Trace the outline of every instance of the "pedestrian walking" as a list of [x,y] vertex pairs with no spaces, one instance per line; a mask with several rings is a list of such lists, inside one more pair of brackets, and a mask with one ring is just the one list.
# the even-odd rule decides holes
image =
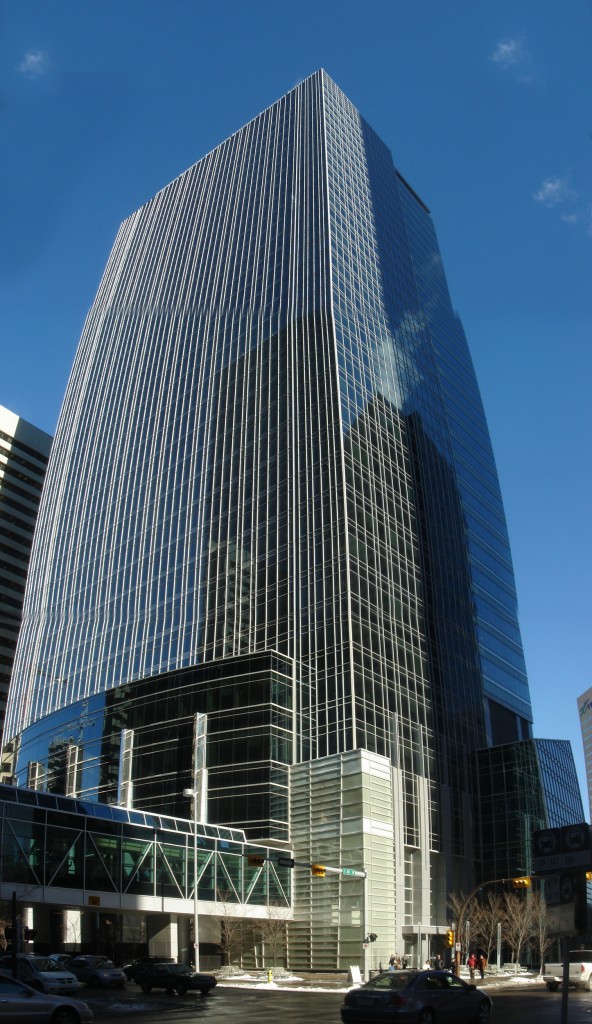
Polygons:
[[471,980],[474,980],[475,974],[475,969],[477,965],[477,959],[474,953],[471,953],[467,960],[467,967],[468,967]]

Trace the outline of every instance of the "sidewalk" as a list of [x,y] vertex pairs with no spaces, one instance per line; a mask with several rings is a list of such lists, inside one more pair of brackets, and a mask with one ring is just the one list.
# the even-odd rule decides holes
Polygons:
[[[347,971],[337,971],[328,973],[316,972],[290,972],[282,968],[271,971],[271,978],[269,982],[267,971],[257,971],[241,973],[234,969],[225,974],[217,971],[218,984],[223,986],[250,987],[332,991],[346,991],[353,986],[349,980]],[[542,978],[535,972],[521,971],[515,975],[512,971],[486,972],[483,981],[478,974],[472,982],[468,970],[461,969],[461,980],[485,989],[490,988],[544,984]],[[380,972],[371,969],[371,978]]]

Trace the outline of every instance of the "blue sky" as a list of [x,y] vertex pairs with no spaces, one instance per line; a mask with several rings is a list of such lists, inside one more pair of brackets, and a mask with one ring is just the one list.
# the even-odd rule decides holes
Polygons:
[[120,221],[164,185],[318,67],[324,67],[390,147],[398,167],[433,212],[454,304],[463,320],[479,376],[502,483],[517,578],[521,622],[538,736],[571,739],[588,812],[576,697],[592,684],[590,665],[590,408],[592,320],[592,7],[588,0],[364,0],[274,0],[168,0],[8,0],[0,5],[0,76],[2,103],[0,298],[0,403],[53,433],[78,339]]

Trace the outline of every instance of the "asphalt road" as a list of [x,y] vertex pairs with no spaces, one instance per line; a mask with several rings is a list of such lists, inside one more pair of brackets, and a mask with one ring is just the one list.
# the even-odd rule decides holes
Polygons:
[[[329,1024],[340,1024],[339,1008],[343,1000],[343,994],[320,992],[291,992],[268,990],[227,988],[220,985],[214,992],[205,997],[190,993],[183,997],[158,993],[143,994],[138,1001],[144,1007],[137,1017],[130,1018],[130,1005],[126,1007],[127,1022],[137,1020],[137,1024],[172,1024],[190,1021],[194,1024],[232,1024],[250,1021],[259,1024]],[[103,1016],[92,998],[86,1000],[93,1008],[97,1021],[113,1018],[113,1006],[110,1013]]]
[[[156,992],[145,995],[135,986],[129,986],[125,992],[95,992],[89,989],[81,991],[80,996],[92,1006],[97,1022],[125,1017],[129,1023],[146,1024],[236,1024],[240,1021],[257,1024],[340,1024],[340,1009],[344,993],[237,988],[220,985],[206,998],[192,992],[183,997]],[[489,991],[495,1004],[490,1024],[561,1024],[561,993],[547,993],[545,986],[518,990]],[[568,1024],[592,1024],[592,994],[570,991],[568,1003]]]

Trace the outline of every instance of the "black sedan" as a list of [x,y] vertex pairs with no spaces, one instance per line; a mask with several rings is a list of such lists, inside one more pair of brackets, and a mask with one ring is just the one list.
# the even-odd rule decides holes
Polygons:
[[157,962],[148,966],[136,979],[145,993],[149,993],[154,988],[164,988],[168,993],[176,992],[183,996],[188,990],[199,990],[203,996],[216,986],[217,982],[216,978],[212,975],[195,972],[186,964]]
[[447,972],[436,971],[400,970],[381,973],[366,984],[347,993],[341,1011],[343,1024],[374,1024],[390,1022],[406,1022],[413,1024],[487,1024],[492,1008],[492,1001],[485,992]]
[[124,964],[122,968],[128,980],[136,981],[139,977],[151,964],[159,962],[174,963],[174,958],[170,957],[155,955],[157,956],[143,956],[135,959],[130,963]]

